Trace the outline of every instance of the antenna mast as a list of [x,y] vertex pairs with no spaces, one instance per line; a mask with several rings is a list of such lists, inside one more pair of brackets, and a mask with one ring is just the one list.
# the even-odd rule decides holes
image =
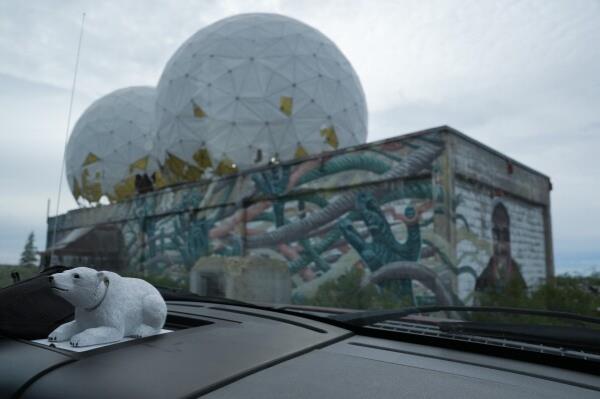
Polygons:
[[54,248],[56,243],[57,223],[62,190],[62,184],[65,166],[65,157],[69,134],[73,104],[75,90],[76,86],[79,63],[81,46],[84,28],[85,16],[85,11],[82,16],[80,32],[78,44],[73,78],[71,90],[70,100],[66,127],[64,144],[61,167],[61,171],[59,179],[58,194],[55,214],[53,226],[52,241],[50,257],[49,261],[51,262],[54,254]]

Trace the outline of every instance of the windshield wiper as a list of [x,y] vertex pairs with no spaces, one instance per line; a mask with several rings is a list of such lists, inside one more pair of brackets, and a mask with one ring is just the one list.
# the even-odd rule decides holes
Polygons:
[[482,337],[491,337],[545,345],[560,346],[597,351],[600,350],[600,331],[596,330],[577,327],[542,325],[504,324],[497,323],[465,322],[443,322],[436,325],[440,331],[449,334],[474,335]]
[[257,307],[257,305],[233,299],[223,297],[205,296],[196,294],[186,291],[175,289],[169,287],[159,286],[155,286],[165,301],[187,301],[204,302],[220,304]]
[[366,326],[385,321],[400,319],[411,315],[432,313],[437,312],[483,312],[492,313],[515,314],[549,317],[550,318],[571,320],[585,323],[600,324],[600,318],[580,315],[566,312],[542,310],[504,307],[455,306],[427,306],[425,307],[417,307],[405,308],[397,310],[384,310],[374,311],[354,312],[331,316],[330,318],[344,323],[356,326]]

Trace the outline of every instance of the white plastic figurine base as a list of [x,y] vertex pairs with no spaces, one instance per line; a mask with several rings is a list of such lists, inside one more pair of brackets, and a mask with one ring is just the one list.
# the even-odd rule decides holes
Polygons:
[[68,341],[72,347],[79,347],[103,344],[119,341],[126,337],[138,338],[158,334],[164,325],[167,311],[166,305],[161,295],[152,285],[141,279],[122,277],[115,273],[106,271],[97,271],[83,266],[49,276],[53,292],[65,299],[75,306],[75,316],[74,321],[61,325],[48,336],[48,342],[57,342]]
[[[35,340],[32,340],[32,342],[39,344],[73,352],[84,352],[120,343],[130,341],[136,339],[132,337],[123,337],[120,341],[88,346],[80,347],[82,346],[77,347],[73,346],[67,341],[62,342],[50,341],[47,338]],[[155,335],[165,334],[173,331],[171,330],[163,329]]]

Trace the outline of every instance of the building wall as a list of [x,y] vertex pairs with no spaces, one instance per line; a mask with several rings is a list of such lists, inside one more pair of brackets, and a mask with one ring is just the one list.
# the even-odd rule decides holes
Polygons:
[[[456,213],[464,218],[456,220],[456,257],[460,266],[473,265],[479,277],[490,262],[493,254],[492,217],[494,206],[500,203],[506,207],[510,221],[510,244],[512,258],[516,263],[525,282],[530,289],[553,274],[552,237],[550,215],[550,195],[551,185],[548,177],[490,148],[480,144],[459,132],[449,129],[451,133],[447,135],[448,150],[452,157],[453,194],[456,199]],[[460,297],[467,302],[471,301],[476,279],[471,276],[463,274],[459,279],[457,289]]]
[[[475,280],[488,261],[492,242],[483,220],[486,204],[478,190],[466,186],[456,187],[453,166],[456,143],[448,139],[447,129],[441,128],[277,165],[207,182],[174,187],[109,206],[72,211],[58,218],[58,241],[76,228],[106,224],[117,226],[121,232],[129,271],[172,281],[176,285],[185,285],[189,278],[189,272],[200,258],[213,255],[267,257],[286,262],[290,271],[293,303],[308,303],[326,289],[337,289],[331,283],[351,271],[361,271],[363,282],[372,281],[400,300],[410,299],[418,304],[435,302],[449,304],[461,303],[456,294],[468,299],[474,288],[463,281]],[[519,261],[529,264],[530,258],[521,258],[529,249],[520,247],[528,238],[519,239],[513,248]],[[540,261],[536,257],[532,273],[527,279],[537,276]],[[512,213],[521,209],[516,203],[509,206]],[[354,292],[360,289],[360,281],[356,281]],[[476,248],[475,255],[468,255],[471,248]],[[515,216],[515,226],[522,222]],[[528,213],[523,218],[535,218]]]
[[503,192],[509,193],[526,201],[542,205],[548,205],[550,201],[550,181],[548,177],[488,147],[483,145],[456,131],[449,129],[448,142],[453,154],[453,173],[458,177],[476,182]]

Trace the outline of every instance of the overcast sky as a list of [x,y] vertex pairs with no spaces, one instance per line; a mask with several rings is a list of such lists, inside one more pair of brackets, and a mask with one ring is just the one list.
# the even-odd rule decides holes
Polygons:
[[[399,1],[255,1],[235,0],[203,1],[41,1],[3,0],[0,4],[0,220],[0,263],[16,263],[29,230],[36,233],[38,247],[45,247],[47,198],[52,198],[51,214],[55,211],[71,84],[82,12],[87,12],[72,124],[93,100],[123,86],[155,85],[166,62],[180,44],[199,29],[222,18],[241,12],[275,12],[294,17],[316,28],[333,40],[354,65],[365,89],[370,116],[369,141],[447,124],[550,176],[553,184],[552,203],[555,254],[558,272],[600,269],[600,1],[567,0],[563,1]],[[60,212],[76,207],[65,182]]]

